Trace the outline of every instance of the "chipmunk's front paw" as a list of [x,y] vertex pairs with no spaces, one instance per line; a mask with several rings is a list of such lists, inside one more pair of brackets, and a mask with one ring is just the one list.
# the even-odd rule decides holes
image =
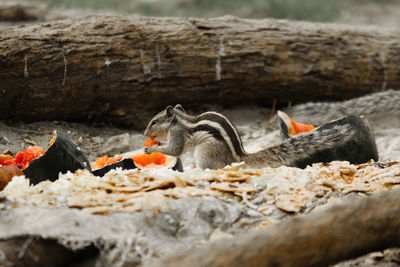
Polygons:
[[156,152],[155,148],[151,146],[150,147],[146,147],[144,148],[144,152],[148,154],[155,152]]

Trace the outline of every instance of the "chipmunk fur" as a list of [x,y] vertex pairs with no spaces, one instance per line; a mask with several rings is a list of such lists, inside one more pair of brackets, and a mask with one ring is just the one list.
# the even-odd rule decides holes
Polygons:
[[217,169],[222,168],[234,162],[240,162],[244,161],[248,166],[254,168],[286,166],[298,166],[297,162],[310,158],[317,152],[326,149],[333,149],[338,145],[344,144],[349,141],[358,139],[359,131],[353,124],[333,125],[322,130],[308,132],[289,139],[285,140],[280,144],[270,147],[255,153],[248,153],[244,150],[241,139],[237,130],[233,124],[224,116],[215,112],[206,112],[196,116],[186,114],[181,105],[176,105],[175,107],[169,106],[164,110],[158,113],[149,123],[143,135],[153,138],[167,138],[167,145],[155,146],[145,148],[146,153],[159,152],[174,156],[180,156],[185,150],[189,144],[194,145],[194,154],[195,164],[202,169]]

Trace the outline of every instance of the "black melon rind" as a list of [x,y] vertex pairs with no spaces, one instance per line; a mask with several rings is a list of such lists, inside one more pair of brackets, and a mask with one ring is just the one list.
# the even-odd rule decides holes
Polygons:
[[23,170],[24,174],[29,178],[33,185],[46,180],[54,181],[58,179],[59,173],[74,172],[79,169],[86,169],[91,172],[90,163],[83,153],[64,135],[60,132],[56,132],[56,138],[52,145],[47,150],[44,155],[31,161],[26,169]]
[[100,169],[97,169],[92,172],[95,176],[103,177],[106,173],[113,169],[115,169],[119,167],[125,170],[138,168],[137,167],[134,162],[133,159],[129,158],[126,158],[122,160],[106,166]]
[[325,124],[314,130],[315,131],[320,131],[332,129],[333,127],[338,126],[350,125],[358,131],[351,137],[349,141],[343,144],[335,146],[334,148],[326,149],[318,151],[309,157],[307,158],[300,158],[289,165],[291,166],[300,168],[304,168],[315,163],[328,163],[332,161],[348,161],[352,164],[360,164],[365,163],[371,160],[378,161],[378,154],[374,135],[370,126],[359,117],[351,115]]

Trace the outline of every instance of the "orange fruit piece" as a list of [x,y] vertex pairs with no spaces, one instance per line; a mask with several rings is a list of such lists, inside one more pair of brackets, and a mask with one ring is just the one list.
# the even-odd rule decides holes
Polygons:
[[95,162],[92,167],[94,169],[99,169],[104,167],[104,166],[112,164],[122,159],[122,157],[115,158],[111,158],[107,156],[109,155],[105,155],[105,156],[98,158]]
[[156,146],[160,145],[159,144],[159,143],[156,139],[152,138],[153,139],[146,140],[144,141],[144,145],[147,147],[155,145]]
[[43,155],[45,152],[43,149],[37,146],[29,146],[24,152],[20,152],[16,154],[15,161],[17,166],[22,169],[26,168],[29,163],[30,162],[34,159],[39,157]]
[[147,154],[140,154],[142,155],[133,156],[132,159],[133,159],[135,163],[139,164],[141,166],[145,166],[149,164],[153,163],[153,159],[152,159],[151,155]]
[[308,132],[316,128],[312,125],[303,124],[299,123],[296,123],[294,120],[290,119],[290,121],[292,125],[295,132],[293,133],[288,133],[291,135],[296,135],[304,132]]
[[0,165],[7,165],[5,164],[8,160],[9,161],[14,158],[10,155],[8,154],[1,154],[0,157]]
[[131,157],[134,160],[135,164],[139,165],[139,167],[144,167],[152,163],[153,163],[157,165],[164,165],[166,161],[167,158],[165,154],[158,152],[154,152],[150,154],[143,154]]
[[5,163],[1,164],[5,166],[13,165],[17,166],[17,163],[15,158],[10,159],[3,162]]
[[157,165],[164,165],[166,161],[166,155],[162,153],[158,152],[155,152],[151,153],[151,155],[153,162]]

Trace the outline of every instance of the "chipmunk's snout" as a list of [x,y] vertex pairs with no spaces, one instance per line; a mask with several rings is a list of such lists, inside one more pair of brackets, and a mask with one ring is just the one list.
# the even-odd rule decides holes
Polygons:
[[151,125],[147,127],[144,133],[144,137],[145,136],[152,138],[156,138],[163,137],[165,136],[160,131],[158,128],[154,127],[152,127]]
[[149,129],[147,127],[146,130],[144,132],[144,136],[146,136],[151,138],[155,137],[151,135],[153,134],[151,134]]

